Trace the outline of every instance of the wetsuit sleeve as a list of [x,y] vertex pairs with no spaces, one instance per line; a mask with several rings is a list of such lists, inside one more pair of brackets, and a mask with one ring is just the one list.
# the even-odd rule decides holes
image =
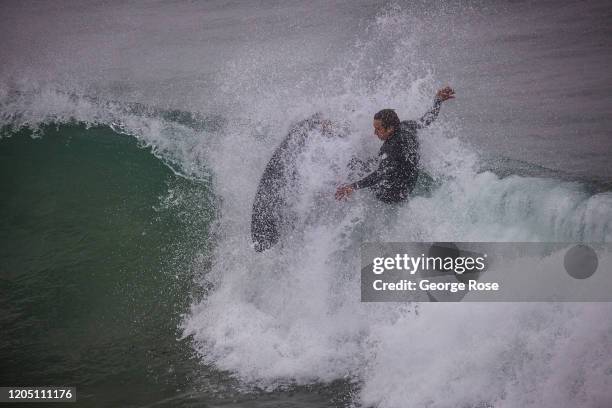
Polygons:
[[380,182],[383,178],[383,172],[379,165],[379,168],[367,176],[360,180],[349,185],[355,189],[360,189],[372,186]]
[[373,186],[377,184],[386,179],[388,172],[392,170],[392,166],[393,168],[391,157],[388,156],[380,161],[378,168],[367,176],[360,180],[349,185],[355,189],[360,189]]
[[428,111],[418,120],[416,125],[417,129],[421,129],[430,125],[438,116],[442,102],[437,96],[434,100],[434,104],[432,108]]

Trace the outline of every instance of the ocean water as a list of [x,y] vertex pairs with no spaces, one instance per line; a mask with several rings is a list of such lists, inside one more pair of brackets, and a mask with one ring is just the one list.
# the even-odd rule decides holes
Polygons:
[[[608,71],[612,57],[611,5],[607,2],[375,2],[371,1],[305,2],[64,2],[8,1],[0,7],[0,224],[0,386],[76,385],[79,406],[334,407],[606,407],[612,405],[612,308],[608,303],[374,304],[359,302],[359,247],[362,241],[612,241],[612,79]],[[371,115],[381,108],[395,107],[402,118],[417,118],[430,106],[436,88],[448,84],[456,88],[457,98],[444,104],[438,122],[420,133],[422,167],[434,180],[394,212],[380,207],[367,192],[358,192],[346,203],[333,200],[334,188],[348,178],[345,165],[353,157],[372,157],[380,146],[371,129]],[[347,137],[330,138],[312,131],[296,165],[298,199],[290,203],[297,227],[266,253],[253,252],[250,235],[251,207],[259,178],[274,150],[293,124],[317,112],[334,121]]]

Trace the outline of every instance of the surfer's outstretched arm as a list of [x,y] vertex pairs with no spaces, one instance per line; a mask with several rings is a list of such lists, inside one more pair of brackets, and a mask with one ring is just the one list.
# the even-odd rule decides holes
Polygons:
[[356,182],[349,184],[341,186],[337,189],[335,196],[337,200],[341,200],[349,197],[355,190],[373,186],[380,182],[383,178],[384,174],[383,168],[381,163],[378,168],[367,176],[360,180]]
[[373,186],[385,180],[387,173],[391,170],[392,166],[391,160],[387,157],[381,161],[377,169],[359,181],[339,187],[335,195],[336,199],[340,200],[350,196],[353,191]]
[[454,90],[449,87],[445,87],[438,91],[434,100],[434,104],[432,108],[423,115],[416,123],[417,129],[421,129],[430,125],[438,116],[442,102],[454,98],[455,94]]
[[378,183],[382,180],[383,174],[379,166],[379,168],[367,176],[360,180],[356,182],[349,184],[341,186],[338,188],[335,195],[336,199],[340,200],[349,197],[355,190],[372,186]]
[[437,96],[434,100],[434,104],[432,108],[425,113],[416,123],[416,128],[421,129],[426,127],[430,125],[438,116],[440,109],[441,105],[441,101]]
[[383,180],[384,172],[381,164],[379,168],[374,171],[367,176],[360,180],[349,185],[355,190],[370,187],[377,184]]

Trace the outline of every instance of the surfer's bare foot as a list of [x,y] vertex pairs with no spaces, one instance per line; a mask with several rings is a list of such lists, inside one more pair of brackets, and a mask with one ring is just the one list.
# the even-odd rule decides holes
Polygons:
[[347,199],[353,193],[354,189],[352,186],[349,185],[339,186],[335,194],[335,199],[340,200]]

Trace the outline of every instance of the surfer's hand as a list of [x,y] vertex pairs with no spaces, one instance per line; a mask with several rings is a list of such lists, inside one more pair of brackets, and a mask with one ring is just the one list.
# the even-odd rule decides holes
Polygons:
[[447,100],[452,99],[455,97],[455,92],[452,88],[448,87],[444,87],[437,91],[436,98],[442,102]]
[[354,189],[352,186],[349,185],[339,186],[335,194],[335,198],[338,200],[342,200],[348,198],[353,193]]

